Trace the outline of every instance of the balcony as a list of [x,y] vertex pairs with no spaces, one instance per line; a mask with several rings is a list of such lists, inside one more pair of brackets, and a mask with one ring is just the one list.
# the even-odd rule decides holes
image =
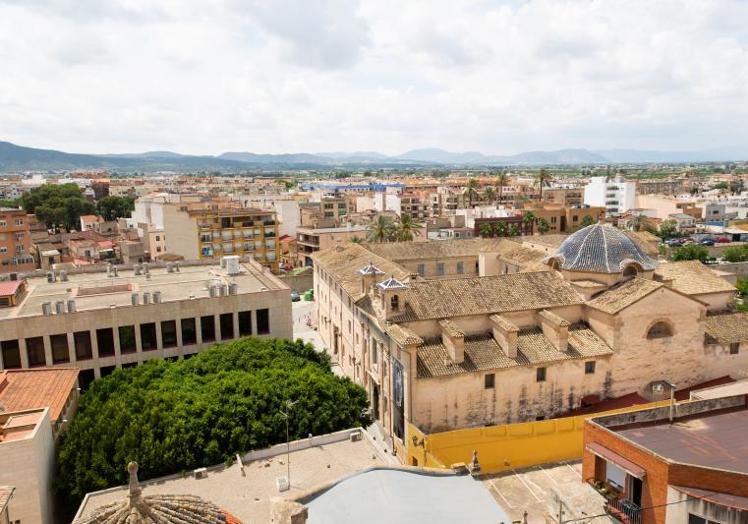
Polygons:
[[641,507],[632,501],[624,499],[618,500],[614,499],[608,501],[605,506],[605,511],[617,520],[623,524],[641,524]]

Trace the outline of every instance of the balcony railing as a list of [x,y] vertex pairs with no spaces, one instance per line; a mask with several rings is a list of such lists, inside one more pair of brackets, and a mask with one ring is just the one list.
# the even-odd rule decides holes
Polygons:
[[607,501],[605,508],[606,512],[623,524],[641,524],[641,514],[642,512],[640,506],[629,500],[614,500]]

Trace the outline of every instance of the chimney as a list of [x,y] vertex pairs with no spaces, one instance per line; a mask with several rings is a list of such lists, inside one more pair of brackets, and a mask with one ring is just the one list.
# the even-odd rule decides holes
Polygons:
[[464,361],[464,332],[452,322],[446,319],[444,319],[439,322],[442,332],[442,342],[446,348],[449,355],[453,363],[460,364]]
[[76,306],[76,301],[73,299],[68,299],[67,304],[68,312],[70,313],[74,313],[77,311]]
[[539,323],[544,335],[559,352],[566,352],[568,348],[568,330],[570,323],[555,313],[549,310],[543,310],[538,313]]
[[133,306],[137,306],[139,303],[139,297],[138,293],[132,293],[131,296],[131,302]]
[[161,303],[161,291],[154,291],[152,295],[153,297],[153,302],[154,304],[158,304]]
[[143,304],[150,304],[151,302],[151,293],[149,292],[143,292]]
[[61,300],[55,302],[55,311],[57,315],[61,315],[65,313],[65,302]]
[[510,358],[517,358],[517,341],[519,328],[513,323],[501,315],[495,314],[490,317],[492,324],[492,329],[493,337],[504,353]]
[[50,316],[52,312],[51,302],[43,302],[42,305],[42,312],[44,316]]

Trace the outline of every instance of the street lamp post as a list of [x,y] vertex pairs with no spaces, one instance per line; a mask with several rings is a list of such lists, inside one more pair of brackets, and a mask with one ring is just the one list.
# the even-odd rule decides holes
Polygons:
[[288,489],[290,490],[291,485],[290,466],[290,445],[289,426],[289,422],[290,410],[299,400],[294,401],[286,400],[286,411],[280,410],[280,413],[284,416],[286,424],[287,448],[287,471]]

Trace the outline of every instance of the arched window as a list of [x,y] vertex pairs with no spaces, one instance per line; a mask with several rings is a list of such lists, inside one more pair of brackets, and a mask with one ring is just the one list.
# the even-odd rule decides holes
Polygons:
[[391,309],[395,311],[399,309],[399,296],[394,294],[391,298]]
[[650,327],[647,333],[647,338],[650,339],[664,338],[671,337],[673,333],[671,327],[666,323],[661,321],[657,322]]
[[636,264],[629,264],[624,268],[623,275],[625,277],[632,277],[637,276],[640,270],[639,266]]

